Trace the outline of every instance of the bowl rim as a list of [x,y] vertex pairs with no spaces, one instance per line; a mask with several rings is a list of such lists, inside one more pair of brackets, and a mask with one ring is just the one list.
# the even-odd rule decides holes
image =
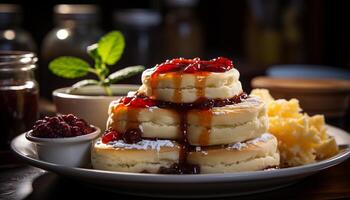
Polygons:
[[309,78],[299,77],[277,77],[261,76],[257,76],[251,80],[251,84],[252,88],[266,88],[270,90],[275,90],[275,91],[279,90],[284,91],[293,90],[293,92],[310,93],[346,93],[346,94],[350,92],[350,80],[332,79]]
[[53,138],[42,138],[36,137],[31,134],[33,131],[34,130],[30,130],[26,132],[25,131],[25,135],[26,139],[32,142],[39,144],[54,144],[73,143],[77,143],[95,139],[100,136],[101,131],[100,128],[96,127],[97,126],[89,125],[95,129],[95,131],[91,133],[83,135],[71,137]]
[[[55,90],[52,92],[52,96],[55,98],[76,99],[104,99],[109,98],[107,99],[112,99],[116,97],[120,97],[117,95],[110,96],[102,95],[96,96],[80,94],[69,94],[67,91],[72,88],[70,87],[62,87],[64,88],[59,88]],[[136,91],[140,86],[141,85],[133,84],[114,84],[110,86],[113,88],[121,88],[126,87],[135,88]]]

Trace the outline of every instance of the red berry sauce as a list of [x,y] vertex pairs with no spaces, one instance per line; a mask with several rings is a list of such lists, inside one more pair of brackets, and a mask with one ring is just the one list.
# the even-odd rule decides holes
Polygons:
[[229,70],[233,68],[234,66],[231,60],[228,59],[223,57],[219,57],[208,61],[202,60],[199,59],[201,58],[188,59],[180,58],[169,60],[156,66],[157,68],[155,72],[156,74],[171,72],[195,73],[198,72],[224,72]]
[[102,137],[102,143],[106,144],[112,141],[119,140],[123,140],[125,143],[132,144],[136,143],[142,140],[142,135],[140,130],[138,129],[130,129],[125,132],[126,133],[121,133],[111,128],[107,129],[109,130],[106,130]]
[[176,103],[157,100],[154,100],[142,94],[138,94],[132,97],[124,97],[119,100],[119,104],[120,103],[124,106],[126,106],[132,108],[147,108],[157,106],[155,107],[180,110],[201,109],[209,109],[215,107],[222,107],[228,105],[236,104],[247,98],[249,96],[245,93],[226,99],[208,99],[203,97],[192,103]]
[[122,103],[124,106],[136,108],[146,108],[154,106],[157,106],[156,101],[151,99],[146,96],[140,95],[134,95],[136,96],[128,97],[124,97],[119,100],[119,103]]

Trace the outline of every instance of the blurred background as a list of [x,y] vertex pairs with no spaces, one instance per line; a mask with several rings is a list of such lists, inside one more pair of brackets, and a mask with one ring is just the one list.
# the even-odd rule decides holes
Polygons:
[[[350,69],[350,39],[349,35],[350,17],[349,7],[347,1],[303,0],[288,0],[284,1],[270,0],[227,1],[191,0],[149,0],[139,1],[135,0],[108,2],[104,1],[69,1],[70,4],[82,3],[91,5],[79,6],[57,6],[69,2],[55,0],[38,4],[24,1],[1,1],[1,3],[9,3],[18,5],[0,5],[0,50],[30,50],[36,52],[39,57],[39,68],[36,73],[40,84],[41,95],[51,99],[51,91],[56,88],[70,85],[75,82],[55,77],[47,69],[47,63],[54,58],[61,55],[73,55],[88,59],[85,50],[86,46],[97,41],[103,33],[115,29],[121,30],[126,35],[126,49],[121,60],[113,70],[130,65],[140,64],[150,67],[167,59],[178,57],[211,59],[218,56],[224,56],[234,60],[237,67],[241,71],[244,87],[249,91],[252,77],[276,72],[266,70],[273,65],[282,64],[308,64],[330,66],[336,69]],[[135,77],[127,82],[139,83],[139,77]],[[349,78],[346,74],[343,78]]]
[[[21,1],[1,1],[0,10],[0,50],[27,50],[35,52],[39,59],[35,74],[40,86],[40,94],[43,99],[52,100],[52,90],[62,87],[69,86],[78,81],[63,79],[52,75],[48,68],[48,63],[54,58],[64,55],[78,56],[91,62],[86,53],[86,47],[96,42],[105,33],[111,30],[119,30],[126,36],[126,48],[121,60],[110,71],[114,71],[123,67],[140,64],[148,68],[167,59],[177,57],[210,59],[220,56],[228,57],[234,61],[236,67],[240,70],[243,87],[248,93],[251,89],[251,82],[253,78],[258,76],[279,77],[292,77],[350,79],[350,15],[348,1],[302,0],[258,0],[236,1],[224,0],[218,1],[200,0],[147,0],[139,1],[135,0],[108,2],[104,1],[68,1],[53,0],[45,3],[36,4],[23,0]],[[140,75],[121,82],[140,84]],[[264,86],[264,80],[262,84],[258,83],[255,87]],[[287,97],[284,95],[276,97]]]

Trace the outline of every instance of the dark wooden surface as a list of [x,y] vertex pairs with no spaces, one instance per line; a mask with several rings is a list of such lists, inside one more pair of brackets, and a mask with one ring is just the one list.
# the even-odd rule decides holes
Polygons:
[[[26,199],[30,200],[35,199],[70,199],[73,197],[81,200],[83,197],[97,199],[116,199],[120,200],[133,199],[151,199],[153,198],[130,196],[107,192],[91,188],[80,183],[57,175],[53,173],[29,166],[22,166],[14,168],[0,171],[0,199]],[[269,192],[251,195],[236,197],[220,198],[223,199],[279,199],[332,199],[346,198],[350,199],[350,160],[347,160],[346,162],[311,176],[295,184],[285,188]]]

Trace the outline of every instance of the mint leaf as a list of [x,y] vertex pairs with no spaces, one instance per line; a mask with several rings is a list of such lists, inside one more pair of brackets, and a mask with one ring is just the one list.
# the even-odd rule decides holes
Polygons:
[[125,44],[124,36],[123,36],[121,32],[117,31],[113,31],[108,33],[99,40],[97,50],[98,54],[100,55],[103,62],[109,65],[114,65],[120,58],[124,50]]
[[67,56],[62,56],[64,57],[59,57],[55,59],[49,63],[49,68],[51,72],[58,76],[65,78],[76,78],[84,76],[89,72],[90,72],[94,71],[92,70],[87,62],[81,59],[73,57]]
[[109,84],[117,82],[124,79],[128,78],[144,71],[145,67],[140,65],[136,66],[132,66],[124,68],[113,73],[109,75],[105,81],[105,83]]

